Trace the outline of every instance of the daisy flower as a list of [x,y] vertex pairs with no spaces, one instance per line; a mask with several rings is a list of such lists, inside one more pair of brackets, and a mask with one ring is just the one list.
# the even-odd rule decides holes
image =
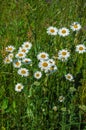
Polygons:
[[47,53],[43,52],[42,52],[38,54],[37,57],[38,60],[47,60],[49,56]]
[[51,26],[47,29],[47,33],[50,35],[57,35],[58,31],[59,30],[55,27]]
[[21,62],[22,61],[18,60],[14,62],[13,65],[15,68],[20,68],[21,66]]
[[20,92],[21,92],[21,91],[24,87],[21,83],[17,83],[15,86],[15,91]]
[[18,74],[22,76],[23,77],[27,77],[29,74],[28,69],[24,68],[20,68],[18,71]]
[[15,49],[15,47],[11,45],[5,48],[6,52],[13,52]]
[[73,81],[73,75],[69,73],[65,75],[65,78],[70,81]]
[[59,51],[58,54],[58,59],[63,61],[67,60],[70,55],[70,51],[69,53],[66,49],[63,49]]
[[12,58],[8,57],[7,56],[4,60],[4,63],[7,64],[11,63],[12,62]]
[[17,58],[22,59],[26,57],[26,54],[23,52],[19,52],[14,56]]
[[63,102],[65,99],[65,97],[63,96],[59,96],[59,100],[58,98],[59,102]]
[[51,72],[55,72],[57,70],[57,66],[55,65],[54,65],[50,67],[49,70]]
[[77,22],[75,22],[69,27],[74,31],[79,31],[81,29],[81,25]]
[[64,27],[60,29],[59,28],[58,33],[59,35],[64,37],[69,35],[70,32],[69,29],[68,29],[65,27]]
[[50,68],[50,63],[47,61],[42,61],[44,60],[40,61],[38,65],[39,67],[40,68],[42,69],[40,70],[46,70]]
[[53,110],[56,111],[57,111],[57,106],[53,106]]
[[53,66],[55,65],[55,61],[52,59],[50,59],[48,60],[52,67]]
[[80,44],[76,46],[76,52],[82,53],[86,52],[86,46],[84,44]]
[[21,47],[20,47],[18,51],[19,52],[28,53],[29,50],[27,48]]
[[32,43],[28,42],[24,42],[22,45],[22,47],[27,49],[30,50],[32,46]]
[[22,61],[24,63],[29,64],[33,61],[29,58],[24,58]]
[[40,71],[36,71],[34,74],[34,76],[36,79],[40,79],[42,77],[42,73]]
[[13,59],[14,55],[13,53],[9,53],[8,57],[12,59]]

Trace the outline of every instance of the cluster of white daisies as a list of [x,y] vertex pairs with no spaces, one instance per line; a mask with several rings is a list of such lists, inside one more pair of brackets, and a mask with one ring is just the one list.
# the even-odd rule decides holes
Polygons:
[[[26,64],[28,64],[28,65],[32,63],[32,60],[29,58],[27,58],[27,54],[30,50],[32,47],[32,43],[28,42],[24,42],[21,46],[21,48],[20,46],[17,53],[15,52],[13,51],[15,51],[15,47],[11,45],[6,47],[5,50],[7,53],[8,51],[8,55],[5,57],[4,62],[6,64],[12,63],[14,68],[17,68],[19,70],[17,72],[20,76],[25,77],[29,76],[29,70],[27,68],[23,67],[22,66]],[[17,83],[15,86],[15,91],[21,92],[21,91],[24,87],[21,83]]]
[[[58,34],[59,36],[63,36],[64,37],[69,35],[70,34],[70,30],[68,28],[64,27],[63,27],[59,29],[55,28],[57,27],[49,26],[51,27],[47,28],[47,33],[50,35],[54,35],[54,36]],[[74,31],[79,31],[81,29],[81,25],[77,22],[75,22],[69,27]]]
[[[6,47],[5,50],[7,53],[8,51],[8,55],[5,57],[4,62],[6,64],[12,63],[14,68],[17,68],[18,69],[17,73],[21,76],[24,77],[28,77],[29,75],[29,70],[22,65],[28,64],[26,65],[32,65],[32,60],[26,56],[32,47],[32,43],[28,42],[24,42],[19,48],[17,54],[15,51],[15,47],[11,45]],[[56,71],[57,71],[57,66],[54,59],[53,58],[49,58],[49,54],[45,52],[40,52],[39,54],[38,52],[37,58],[39,62],[38,65],[38,67],[40,70],[35,71],[33,75],[35,79],[39,80],[42,76],[42,74],[43,72],[47,74],[50,74]],[[50,27],[47,29],[47,33],[50,35],[57,35],[57,33],[61,36],[65,37],[65,36],[69,35],[70,30],[64,27],[58,30],[56,27]],[[61,60],[63,62],[67,61],[70,56],[70,52],[66,49],[61,49],[63,50],[59,50],[57,56],[58,60]],[[78,46],[77,44],[75,51],[81,54],[84,54],[82,53],[86,52],[86,46],[83,44],[79,44]],[[77,22],[75,22],[70,26],[73,31],[79,31],[81,29],[81,25]],[[15,91],[20,92],[21,92],[21,91],[24,87],[21,83],[17,83],[15,86]],[[74,78],[72,74],[68,73],[65,76],[66,79],[70,81],[74,81]],[[62,100],[62,97],[61,98]],[[61,100],[60,101],[61,103]]]

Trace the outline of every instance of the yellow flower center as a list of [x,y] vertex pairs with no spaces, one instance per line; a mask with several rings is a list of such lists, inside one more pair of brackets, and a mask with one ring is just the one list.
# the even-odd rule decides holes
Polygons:
[[56,31],[53,29],[51,29],[50,32],[53,33]]
[[22,49],[22,52],[26,52],[26,50],[24,49]]
[[71,76],[69,75],[66,77],[69,79],[71,79]]
[[18,55],[21,57],[24,55],[21,53]]
[[48,63],[44,62],[42,65],[45,67],[49,66],[48,65]]
[[83,51],[81,50],[85,49],[83,47],[79,47],[79,50]]
[[41,75],[37,73],[36,76],[37,77],[39,77]]
[[27,72],[24,70],[22,70],[21,73],[24,74]]
[[21,88],[20,84],[18,87],[19,91]]
[[12,48],[10,47],[6,50],[11,51],[12,51]]
[[66,32],[66,30],[62,30],[62,33],[65,34]]
[[28,46],[30,45],[25,45],[26,48],[30,47]]
[[18,62],[14,63],[18,66],[21,64]]
[[42,53],[41,58],[45,58],[47,56],[43,54]]
[[8,59],[6,59],[6,62],[10,62],[10,60]]
[[74,26],[74,28],[78,28],[78,25],[76,24],[72,26]]
[[62,55],[66,55],[68,53],[64,51],[63,50]]

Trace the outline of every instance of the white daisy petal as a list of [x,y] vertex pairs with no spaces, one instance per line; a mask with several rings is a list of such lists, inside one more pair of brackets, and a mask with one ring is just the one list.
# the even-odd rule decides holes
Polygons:
[[24,87],[21,83],[17,83],[15,86],[15,91],[20,92],[21,92]]
[[36,79],[40,79],[42,77],[42,73],[40,71],[36,71],[34,74],[34,76]]
[[81,25],[77,22],[75,22],[69,27],[74,31],[79,31],[81,29]]
[[29,76],[29,72],[28,69],[24,68],[20,68],[18,71],[18,74],[22,76],[22,77],[26,77]]
[[50,35],[57,35],[58,31],[59,30],[55,27],[51,26],[47,29],[47,33]]
[[64,37],[69,35],[70,32],[69,29],[68,29],[65,27],[64,27],[60,29],[59,28],[58,33],[59,35]]

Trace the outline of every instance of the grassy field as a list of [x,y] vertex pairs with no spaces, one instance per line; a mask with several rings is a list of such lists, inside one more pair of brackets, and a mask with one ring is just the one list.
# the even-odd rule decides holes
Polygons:
[[[4,0],[2,1],[0,0],[0,130],[86,130],[86,12],[86,0]],[[13,65],[19,61],[17,55],[21,46],[23,46],[25,42],[31,42],[31,47],[28,51],[28,53],[25,53],[27,58],[30,58],[30,62],[23,63],[23,58],[20,58],[20,62],[22,63],[21,67],[17,68]],[[58,32],[64,27],[69,30],[69,34],[66,36],[62,36],[58,33],[55,35],[48,35],[47,30],[50,26],[56,27]],[[47,60],[41,61],[38,57],[41,52],[47,53],[48,57]],[[43,65],[50,64],[52,60],[49,63],[48,59],[53,59],[53,65],[47,70],[39,67]],[[80,24],[81,28],[77,31],[72,30],[70,26],[75,22],[78,22],[75,24]],[[78,45],[85,45],[85,50],[83,53],[76,51]],[[67,55],[66,59],[59,54],[63,50],[67,50]],[[24,75],[25,72],[21,75],[19,70],[23,68],[27,69],[27,75]],[[23,85],[22,89],[16,89],[17,82]],[[39,79],[34,75],[38,71],[40,71],[41,75]],[[10,45],[15,48],[13,52],[7,50]],[[11,53],[13,57],[10,59],[10,63],[6,58]],[[82,52],[83,47],[79,49]],[[67,78],[67,74],[71,75]],[[53,33],[53,30],[50,32]]]

